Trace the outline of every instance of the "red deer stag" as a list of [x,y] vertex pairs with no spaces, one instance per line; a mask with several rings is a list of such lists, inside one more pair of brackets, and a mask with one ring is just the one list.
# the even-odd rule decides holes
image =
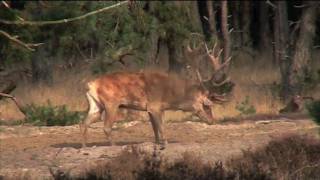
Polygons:
[[[87,137],[87,130],[90,124],[99,120],[104,110],[104,132],[111,142],[111,130],[113,123],[118,120],[118,112],[119,108],[126,108],[148,112],[153,129],[156,143],[160,144],[161,148],[165,148],[166,141],[164,137],[162,115],[165,110],[180,110],[192,112],[200,118],[205,120],[210,124],[214,123],[213,113],[210,111],[214,101],[222,101],[226,100],[221,95],[217,95],[213,90],[217,87],[227,84],[233,86],[233,83],[223,74],[224,79],[216,78],[216,74],[220,76],[229,62],[220,63],[219,56],[214,56],[214,48],[212,52],[207,51],[208,56],[211,61],[214,72],[210,79],[203,81],[198,70],[198,81],[193,83],[188,80],[180,78],[176,75],[172,75],[164,72],[153,71],[147,72],[116,72],[102,76],[88,83],[88,90],[86,94],[89,104],[89,110],[86,119],[80,123],[80,127],[83,138],[83,147],[86,147]],[[193,57],[197,54],[198,48],[193,50],[189,46],[185,52],[186,56]]]

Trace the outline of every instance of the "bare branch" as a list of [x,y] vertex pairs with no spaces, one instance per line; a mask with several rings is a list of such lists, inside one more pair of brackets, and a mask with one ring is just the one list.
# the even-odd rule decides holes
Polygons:
[[[1,5],[2,4],[8,9],[12,10],[10,6],[7,2],[3,1],[1,1]],[[25,20],[21,17],[15,14],[16,18],[17,18],[22,21],[23,21]]]
[[18,36],[13,36],[2,30],[0,30],[0,34],[1,34],[7,38],[11,41],[25,48],[30,51],[35,51],[34,47],[36,47],[43,44],[44,43],[38,43],[34,44],[30,43],[26,43],[18,39]]
[[305,8],[310,6],[311,5],[304,4],[302,5],[295,5],[292,7],[297,8]]
[[277,8],[275,4],[271,3],[270,0],[267,0],[266,3],[267,4],[271,6],[272,8],[276,9]]
[[289,26],[293,26],[292,25],[301,23],[301,20],[297,20],[299,21],[289,21]]
[[9,4],[4,1],[1,1],[1,2],[6,8],[10,8]]
[[14,98],[12,95],[3,93],[0,92],[0,96],[3,97],[10,98]]
[[25,115],[26,115],[26,112],[23,108],[20,102],[13,96],[9,94],[3,93],[0,92],[0,96],[3,97],[9,98],[12,99],[20,111]]
[[[1,93],[5,94],[9,94],[10,93],[16,88],[16,84],[12,81],[10,81],[2,91],[1,89]],[[1,98],[6,96],[0,96],[0,100],[3,99]]]
[[20,21],[22,20],[15,21],[11,21],[0,19],[0,23],[2,24],[13,25],[23,25],[40,26],[49,25],[66,23],[75,21],[80,20],[93,15],[106,11],[121,5],[128,3],[128,1],[124,1],[120,2],[111,6],[106,7],[90,12],[80,16],[71,18],[58,20],[50,21]]

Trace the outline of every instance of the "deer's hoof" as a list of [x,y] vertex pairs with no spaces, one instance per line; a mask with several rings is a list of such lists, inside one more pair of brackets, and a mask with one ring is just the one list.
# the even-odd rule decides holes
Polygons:
[[161,150],[163,150],[167,147],[165,145],[161,144],[159,148]]
[[167,140],[162,141],[159,145],[160,145],[160,150],[164,150],[165,149],[167,144],[168,144]]

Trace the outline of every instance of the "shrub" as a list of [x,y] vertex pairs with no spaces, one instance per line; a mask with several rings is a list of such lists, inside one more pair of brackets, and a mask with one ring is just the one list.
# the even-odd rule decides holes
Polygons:
[[25,106],[24,109],[26,115],[25,122],[40,126],[63,126],[72,125],[77,123],[80,121],[81,113],[68,111],[66,105],[58,106],[53,106],[48,100],[47,105],[39,106],[38,106],[34,104],[30,104]]
[[316,123],[320,125],[320,100],[312,102],[311,103],[307,105],[307,109],[309,113],[309,114],[313,119]]
[[319,177],[320,169],[320,141],[313,138],[295,135],[276,140],[271,141],[267,146],[259,149],[253,152],[251,151],[244,151],[243,155],[239,158],[234,159],[228,162],[230,168],[236,173],[243,179],[316,179]]
[[250,103],[249,96],[245,96],[247,97],[242,101],[243,102],[237,103],[236,108],[240,113],[240,115],[248,115],[255,114],[256,112],[256,110],[254,106]]
[[156,153],[150,154],[146,153],[142,155],[133,151],[133,153],[125,152],[116,158],[104,164],[97,165],[86,172],[79,177],[72,177],[59,171],[53,173],[54,179],[103,179],[150,180],[168,180],[172,179],[179,180],[191,180],[195,179],[200,180],[214,179],[221,180],[233,180],[237,179],[248,180],[290,179],[318,179],[320,171],[320,141],[311,138],[300,136],[292,136],[277,140],[271,141],[267,146],[255,151],[245,151],[242,156],[232,159],[226,163],[226,168],[220,161],[213,164],[206,163],[198,156],[192,153],[185,153],[180,159],[170,162]]

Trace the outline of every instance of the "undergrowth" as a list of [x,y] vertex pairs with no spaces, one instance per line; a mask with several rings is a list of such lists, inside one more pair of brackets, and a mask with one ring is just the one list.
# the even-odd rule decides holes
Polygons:
[[237,104],[235,108],[240,112],[240,115],[251,115],[256,113],[256,108],[251,104],[249,96],[246,96],[244,100],[242,102],[238,103]]
[[320,125],[320,100],[312,102],[309,104],[307,104],[307,109],[309,113],[309,114],[318,125]]
[[23,107],[25,112],[26,117],[25,118],[25,123],[29,123],[33,125],[44,126],[64,126],[71,125],[79,123],[82,116],[82,113],[74,111],[69,111],[66,105],[56,106],[52,105],[50,101],[48,101],[46,105],[40,105],[30,104]]
[[151,154],[143,152],[143,153],[133,149],[132,152],[124,151],[121,155],[106,163],[99,164],[77,177],[71,177],[69,173],[64,173],[59,170],[52,174],[55,179],[103,179],[148,180],[167,180],[171,179],[180,180],[205,180],[209,179],[226,180],[233,180],[237,179],[248,180],[295,179],[318,179],[320,171],[320,141],[312,138],[295,135],[280,139],[271,141],[267,146],[255,151],[244,151],[242,156],[230,160],[224,164],[220,162],[212,163],[206,163],[198,156],[193,153],[184,153],[182,158],[172,161],[164,158],[156,151]]

